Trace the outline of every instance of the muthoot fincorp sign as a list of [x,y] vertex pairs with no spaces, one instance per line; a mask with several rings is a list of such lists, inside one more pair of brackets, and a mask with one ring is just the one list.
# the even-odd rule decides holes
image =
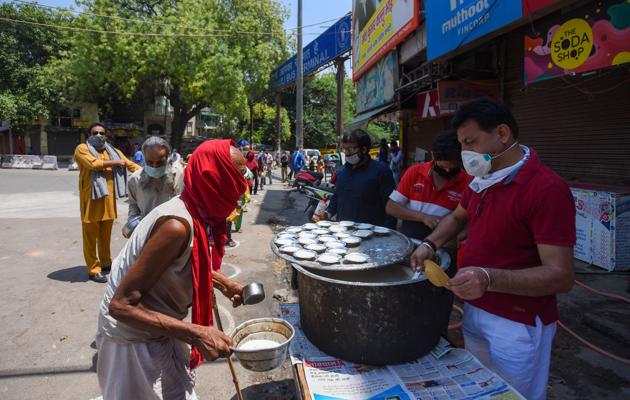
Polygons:
[[471,5],[463,5],[464,1],[462,0],[451,0],[451,10],[454,14],[451,18],[442,24],[442,33],[446,33],[453,29],[458,29],[458,35],[469,33],[475,26],[483,23],[484,18],[486,21],[489,17],[489,15],[486,11],[490,9],[491,5],[490,0],[480,0]]
[[522,16],[522,0],[425,0],[428,56],[429,60],[439,57],[516,20]]

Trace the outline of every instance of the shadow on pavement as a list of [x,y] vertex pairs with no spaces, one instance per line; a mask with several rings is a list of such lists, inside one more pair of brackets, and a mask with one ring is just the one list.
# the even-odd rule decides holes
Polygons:
[[[290,379],[279,381],[274,381],[253,385],[243,389],[242,392],[244,399],[249,400],[292,400],[298,398],[295,391],[294,381]],[[238,400],[238,396],[234,395],[230,400]]]
[[56,375],[79,373],[85,373],[96,372],[97,354],[94,354],[92,361],[92,365],[88,367],[86,366],[74,366],[52,367],[46,367],[24,368],[0,370],[0,380],[9,378],[22,377],[26,377]]
[[304,212],[307,202],[306,197],[300,193],[292,191],[285,186],[278,185],[274,187],[266,187],[265,191],[251,198],[257,201],[249,207],[260,206],[260,212],[253,224],[259,225],[301,225],[307,222],[307,218]]
[[47,275],[48,278],[54,280],[71,283],[86,282],[88,281],[88,276],[86,267],[84,266],[78,266],[62,269],[51,273]]

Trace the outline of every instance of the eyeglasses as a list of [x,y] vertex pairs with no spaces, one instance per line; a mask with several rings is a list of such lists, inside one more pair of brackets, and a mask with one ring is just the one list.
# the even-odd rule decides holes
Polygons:
[[360,149],[359,147],[350,147],[348,148],[344,148],[342,149],[344,153],[349,154],[353,154],[357,153]]
[[101,134],[103,135],[107,132],[103,131],[93,131],[92,130],[91,135]]

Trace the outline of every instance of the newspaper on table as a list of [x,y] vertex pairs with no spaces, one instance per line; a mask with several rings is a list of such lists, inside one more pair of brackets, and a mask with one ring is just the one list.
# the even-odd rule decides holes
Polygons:
[[304,359],[307,358],[328,357],[329,356],[321,351],[307,339],[300,325],[300,317],[299,304],[290,303],[292,304],[281,304],[280,307],[281,317],[291,324],[295,329],[294,337],[290,345],[289,352],[290,358],[293,365],[303,363]]
[[303,363],[305,377],[313,400],[373,400],[460,399],[499,400],[524,399],[520,394],[497,375],[483,366],[472,354],[463,349],[454,348],[443,337],[434,350],[420,359],[404,364],[376,367],[353,363],[330,356],[322,352],[307,339],[300,327],[299,304],[281,304],[281,316],[295,327],[295,336],[289,351],[293,364]]

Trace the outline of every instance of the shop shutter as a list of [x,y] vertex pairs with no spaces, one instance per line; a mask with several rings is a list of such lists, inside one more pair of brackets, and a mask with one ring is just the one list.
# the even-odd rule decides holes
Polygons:
[[523,76],[523,50],[522,33],[509,34],[509,52],[507,63],[505,94],[504,99],[511,108],[518,122],[520,134],[519,141],[534,148],[545,163],[567,180],[588,183],[619,185],[630,185],[630,64],[598,71],[590,75],[574,77],[555,78],[525,86],[522,82]]

